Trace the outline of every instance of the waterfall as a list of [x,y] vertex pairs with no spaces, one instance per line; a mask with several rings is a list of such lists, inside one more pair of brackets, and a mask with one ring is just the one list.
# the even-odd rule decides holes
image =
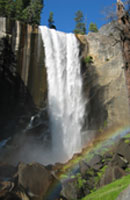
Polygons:
[[83,98],[82,91],[82,80],[80,68],[79,49],[79,42],[73,33],[68,34],[54,30],[55,29],[49,29],[43,26],[40,26],[40,30],[41,32],[45,50],[45,61],[47,70],[48,82],[48,109],[50,119],[50,123],[52,138],[52,150],[54,154],[56,161],[65,161],[71,158],[73,154],[81,151],[82,147],[82,130],[85,108],[85,102]]

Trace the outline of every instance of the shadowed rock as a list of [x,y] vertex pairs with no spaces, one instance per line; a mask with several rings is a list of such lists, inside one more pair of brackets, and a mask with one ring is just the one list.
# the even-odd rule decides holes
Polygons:
[[126,189],[122,191],[116,200],[129,200],[130,198],[130,184]]

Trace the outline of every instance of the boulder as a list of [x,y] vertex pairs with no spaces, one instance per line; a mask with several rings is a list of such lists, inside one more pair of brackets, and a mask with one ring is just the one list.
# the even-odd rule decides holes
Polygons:
[[54,182],[56,182],[57,181],[55,177],[53,176],[49,170],[48,170],[42,165],[38,163],[27,164],[21,163],[20,163],[18,167],[18,185],[23,187],[27,192],[27,194],[35,199],[39,199],[45,196],[45,195]]
[[79,192],[77,184],[77,178],[73,178],[73,179],[66,180],[62,185],[62,188],[61,195],[67,199],[72,199],[76,200],[78,197],[78,192]]
[[100,186],[103,186],[110,183],[115,180],[120,178],[125,175],[126,175],[125,171],[123,169],[118,166],[113,166],[109,165],[105,172],[100,181]]
[[121,139],[116,149],[116,153],[122,156],[130,163],[130,154],[129,156],[130,148],[130,143],[124,142],[127,141],[123,138],[124,139]]
[[122,191],[116,200],[130,200],[130,184],[126,189]]
[[125,169],[126,168],[128,163],[127,160],[126,160],[121,156],[117,154],[115,154],[112,159],[111,162],[112,167],[113,166],[117,166],[116,165],[120,167],[121,168]]
[[23,194],[22,198],[18,197],[17,194],[16,194],[12,192],[6,192],[3,194],[0,193],[0,200],[29,200],[28,196],[27,199]]
[[0,180],[4,180],[11,179],[15,174],[17,170],[17,168],[9,164],[5,163],[0,163]]
[[102,158],[100,155],[95,155],[88,163],[88,165],[92,168],[96,170],[98,170],[103,167]]
[[87,172],[90,168],[84,160],[83,160],[79,162],[79,166],[80,172],[83,177],[85,176]]

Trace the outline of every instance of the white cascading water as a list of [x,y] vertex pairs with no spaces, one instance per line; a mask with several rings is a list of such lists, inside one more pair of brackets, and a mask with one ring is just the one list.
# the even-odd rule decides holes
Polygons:
[[54,154],[54,160],[62,162],[66,161],[72,157],[74,153],[80,152],[82,148],[82,140],[81,142],[82,133],[81,128],[82,130],[85,108],[85,103],[83,99],[82,90],[82,81],[80,68],[79,49],[79,42],[73,33],[68,34],[61,32],[42,26],[40,28],[45,49],[45,59],[47,71],[48,81],[48,95],[49,113],[51,130],[52,138],[52,151]]

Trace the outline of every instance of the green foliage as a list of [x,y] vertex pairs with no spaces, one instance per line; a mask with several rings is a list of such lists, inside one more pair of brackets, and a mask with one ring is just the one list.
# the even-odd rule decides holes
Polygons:
[[82,178],[80,173],[77,173],[76,175],[77,181],[77,183],[78,189],[84,188],[83,187],[86,182],[86,180]]
[[102,168],[101,169],[97,174],[100,181],[101,178],[105,172],[108,166],[106,165]]
[[130,168],[126,168],[125,171],[128,173],[130,173]]
[[24,21],[25,23],[34,24],[40,24],[40,17],[41,11],[43,7],[43,0],[0,0],[0,16],[4,17],[8,17],[17,20]]
[[121,191],[123,191],[130,183],[130,175],[128,175],[124,177],[113,182],[112,183],[105,186],[92,193],[88,195],[84,198],[81,200],[115,200],[117,198]]
[[16,0],[15,3],[15,12],[16,18],[17,20],[21,20],[22,18],[23,12],[22,14],[23,10],[23,1],[21,0]]
[[52,29],[56,29],[56,25],[55,27],[54,22],[53,16],[54,16],[53,12],[50,12],[48,20],[48,27]]
[[92,23],[90,23],[89,30],[89,31],[94,32],[98,32],[98,29],[96,24]]
[[74,33],[77,34],[86,34],[86,24],[84,23],[84,19],[82,11],[79,10],[75,13],[76,17],[74,19],[76,23],[76,28],[75,26]]
[[109,58],[106,58],[107,63],[109,60]]
[[23,18],[22,18],[25,23],[34,24],[40,24],[40,15],[43,5],[42,6],[43,1],[39,0],[31,0],[29,5],[23,10]]
[[85,63],[88,64],[92,64],[93,62],[93,57],[91,56],[87,56],[85,59]]
[[12,0],[0,0],[0,16],[5,17],[13,17],[14,16],[15,2]]
[[62,179],[68,179],[68,175],[67,174],[63,174],[59,177]]
[[124,138],[130,138],[130,133],[126,135],[125,134]]
[[6,8],[5,10],[6,6],[6,0],[0,0],[0,16],[6,17]]
[[130,143],[130,139],[126,139],[125,142],[127,144],[129,144]]
[[53,12],[50,12],[48,20],[48,25],[50,29],[54,23],[54,21],[53,16],[54,16]]

